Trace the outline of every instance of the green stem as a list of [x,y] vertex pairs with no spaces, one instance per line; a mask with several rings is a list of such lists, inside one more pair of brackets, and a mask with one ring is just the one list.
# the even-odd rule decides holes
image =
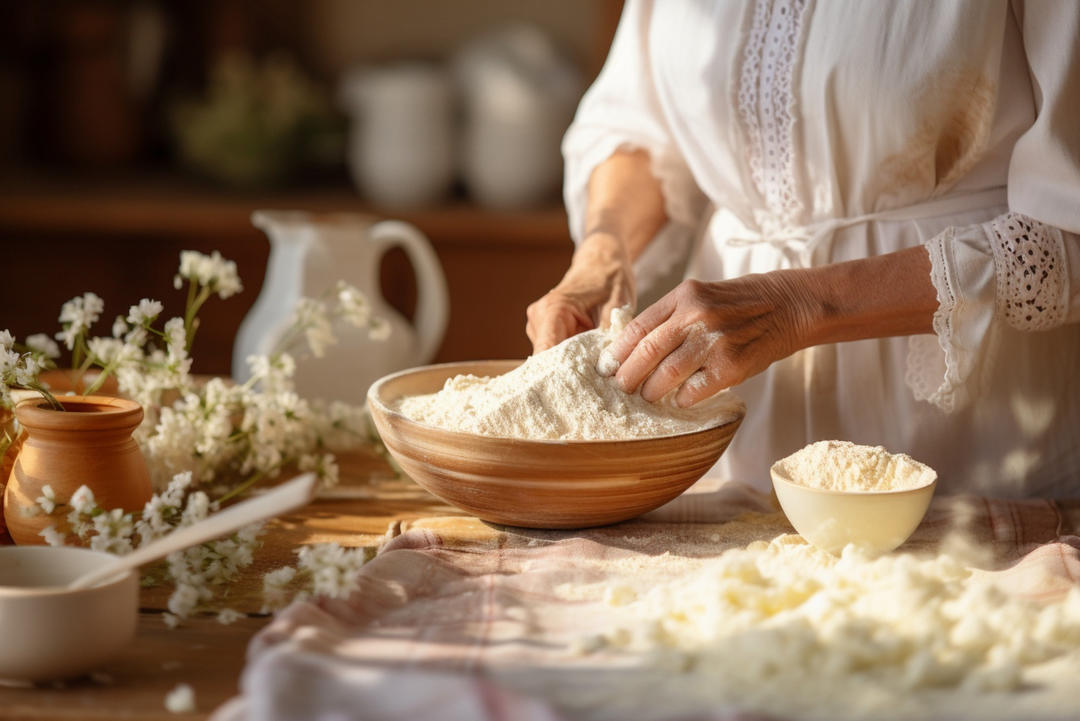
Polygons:
[[52,409],[62,411],[66,410],[62,404],[52,395],[50,391],[41,384],[37,382],[27,384],[27,388],[41,394],[48,403]]
[[84,391],[83,395],[91,395],[101,388],[108,377],[115,369],[116,365],[115,363],[110,363],[103,366],[102,369],[97,378],[91,386]]
[[246,481],[235,487],[217,500],[217,504],[222,504],[227,501],[246,491],[254,485],[258,481],[263,478],[265,474],[263,471],[259,471]]
[[148,324],[144,324],[142,327],[147,331],[152,334],[158,337],[164,339],[168,339],[165,333],[154,328]]
[[[80,368],[83,358],[83,339],[81,334],[74,339],[72,351],[72,368]],[[80,370],[80,379],[81,377],[81,373],[85,371],[85,367]]]
[[[187,334],[186,348],[189,352],[193,343],[198,324],[196,316],[201,307],[210,296],[210,291],[209,287],[201,287],[197,295],[192,298],[192,293],[189,291],[189,299],[187,308],[185,314],[185,327]],[[190,287],[194,290],[194,284]]]

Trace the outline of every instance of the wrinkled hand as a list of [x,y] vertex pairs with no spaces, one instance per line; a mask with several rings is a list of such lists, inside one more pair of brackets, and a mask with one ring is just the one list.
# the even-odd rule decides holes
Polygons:
[[600,371],[617,369],[615,376],[620,386],[629,393],[639,388],[644,399],[655,402],[676,388],[675,403],[685,408],[764,370],[767,366],[801,348],[810,322],[812,303],[808,291],[800,287],[790,274],[779,273],[745,276],[732,280],[710,283],[687,280],[636,317],[601,356]]
[[527,308],[527,321],[526,332],[534,348],[534,353],[541,352],[578,333],[607,325],[613,308],[635,304],[635,295],[632,265],[620,247],[600,239],[590,238],[580,248],[570,269],[557,286]]

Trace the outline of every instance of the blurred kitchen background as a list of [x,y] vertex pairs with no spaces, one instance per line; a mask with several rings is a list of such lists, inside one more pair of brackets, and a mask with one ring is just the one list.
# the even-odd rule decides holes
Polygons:
[[[57,315],[63,301],[89,290],[107,302],[101,328],[144,296],[165,301],[167,314],[181,313],[184,300],[171,285],[180,249],[215,250],[236,261],[246,289],[240,296],[206,306],[195,353],[197,373],[228,373],[237,328],[261,290],[271,243],[249,220],[255,208],[356,212],[411,222],[427,236],[442,265],[450,298],[450,321],[435,361],[523,357],[530,351],[524,332],[524,307],[558,281],[572,250],[560,198],[561,168],[558,143],[578,100],[602,64],[621,10],[621,0],[38,0],[7,5],[0,36],[0,322],[17,336],[59,330]],[[417,286],[406,254],[397,249],[384,256],[378,276],[383,295],[407,317],[416,313]]]

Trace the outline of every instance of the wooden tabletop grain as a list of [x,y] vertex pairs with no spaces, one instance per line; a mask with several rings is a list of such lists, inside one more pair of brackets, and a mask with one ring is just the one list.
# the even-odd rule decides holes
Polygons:
[[[397,477],[383,459],[365,451],[338,455],[342,481],[331,497],[319,499],[301,511],[269,523],[254,563],[228,588],[227,606],[246,615],[232,624],[222,625],[211,615],[190,618],[178,629],[168,628],[162,619],[171,589],[168,585],[143,589],[136,640],[118,657],[90,677],[33,686],[0,685],[0,719],[72,721],[76,719],[203,719],[236,693],[249,639],[271,619],[262,612],[262,577],[265,572],[286,565],[295,565],[295,550],[305,544],[333,542],[352,547],[376,547],[386,535],[417,519],[431,517],[461,517],[467,527],[474,524],[462,513],[435,498],[408,479]],[[163,703],[167,694],[182,682],[193,687],[198,712],[179,716],[168,711]]]

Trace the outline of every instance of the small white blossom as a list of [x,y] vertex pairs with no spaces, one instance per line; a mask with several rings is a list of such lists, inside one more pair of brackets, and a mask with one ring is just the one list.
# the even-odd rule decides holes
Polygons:
[[75,340],[78,336],[85,332],[96,322],[104,308],[104,304],[101,298],[92,292],[88,292],[65,303],[62,307],[59,320],[63,325],[64,330],[57,334],[56,338],[63,341],[69,350],[73,348]]
[[336,343],[336,338],[333,333],[331,322],[325,304],[309,298],[301,298],[297,304],[292,317],[292,323],[298,328],[303,330],[308,345],[314,357],[323,357],[327,347]]
[[112,335],[116,338],[122,338],[128,333],[129,327],[124,317],[118,315],[114,321],[112,328]]
[[164,704],[165,708],[171,713],[177,714],[192,713],[196,712],[195,694],[193,689],[189,684],[180,683],[165,696]]
[[0,348],[0,374],[7,375],[16,367],[20,360],[20,355],[16,352],[12,350],[7,350]]
[[209,499],[206,493],[201,491],[197,491],[187,496],[187,502],[183,511],[182,516],[181,526],[191,525],[206,518],[209,514],[209,508],[210,504]]
[[55,525],[50,525],[41,530],[38,535],[42,536],[48,545],[56,547],[65,545],[66,535],[62,532],[58,531]]
[[265,603],[263,609],[263,613],[285,606],[289,600],[288,585],[296,578],[297,572],[296,567],[285,566],[266,573],[263,577],[263,594]]
[[10,351],[14,343],[14,338],[8,329],[0,331],[0,351]]
[[315,471],[323,487],[331,487],[337,484],[339,479],[339,470],[333,455],[329,453],[325,454],[309,454],[301,456],[298,463],[299,471]]
[[54,359],[59,357],[61,352],[56,342],[46,334],[40,333],[28,336],[26,340],[26,345],[32,350],[48,358]]
[[139,356],[143,355],[142,348],[147,342],[149,335],[145,327],[141,326],[133,326],[123,338],[124,343],[129,346],[133,347],[139,351]]
[[[169,599],[167,605],[170,612],[179,618],[185,618],[193,612],[200,600],[200,589],[195,583],[185,582],[178,579],[177,587]],[[175,557],[182,557],[183,551],[169,555],[170,569],[171,571]]]
[[46,484],[41,489],[42,495],[35,500],[37,504],[45,514],[51,514],[55,510],[57,503],[53,490],[50,485]]
[[93,492],[85,485],[79,487],[70,500],[70,504],[73,510],[81,514],[91,514],[96,508],[96,502]]
[[346,549],[335,543],[302,546],[297,552],[299,558],[297,567],[311,575],[315,595],[336,598],[342,598],[350,594],[356,587],[357,573],[367,560],[365,549],[361,548]]
[[371,319],[370,305],[363,293],[351,285],[341,282],[338,286],[337,298],[340,312],[344,320],[357,327],[366,327]]
[[132,514],[126,513],[120,507],[100,513],[93,518],[93,526],[96,533],[91,539],[91,549],[94,550],[122,555],[131,552],[133,548],[131,537],[134,527]]
[[149,324],[153,322],[164,309],[163,304],[155,300],[144,298],[139,304],[130,306],[127,321],[131,324],[136,326]]
[[26,354],[21,357],[22,362],[16,365],[14,375],[16,384],[21,385],[29,385],[35,382],[38,374],[42,369],[41,363],[32,354]]
[[136,343],[132,343],[109,337],[101,337],[88,338],[87,347],[92,356],[101,364],[114,366],[139,360],[142,354]]
[[285,566],[269,572],[264,575],[264,588],[282,588],[294,579],[297,571],[295,567]]
[[223,299],[242,291],[242,287],[235,262],[224,259],[218,251],[214,251],[210,256],[194,251],[182,251],[180,255],[181,261],[178,277],[188,279],[208,288],[219,295]]
[[229,625],[240,619],[244,618],[244,614],[230,608],[226,608],[218,612],[216,619],[221,625]]

